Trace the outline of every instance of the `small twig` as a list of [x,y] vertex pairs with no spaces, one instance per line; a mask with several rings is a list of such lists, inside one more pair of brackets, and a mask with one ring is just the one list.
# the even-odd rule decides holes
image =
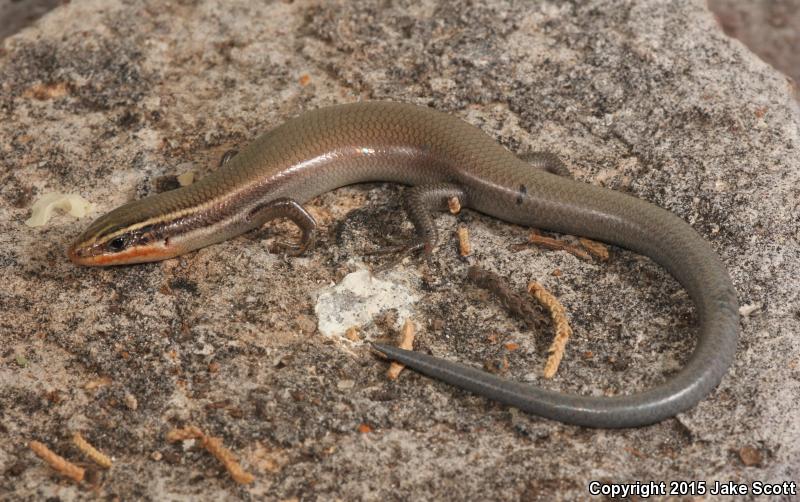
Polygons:
[[591,260],[591,255],[582,249],[575,246],[564,241],[559,240],[544,236],[536,232],[531,232],[529,236],[529,242],[551,250],[564,250],[582,259]]
[[552,343],[548,350],[549,356],[544,369],[544,377],[549,379],[553,377],[557,371],[564,354],[566,343],[572,332],[571,328],[566,317],[565,309],[556,298],[541,285],[534,281],[529,284],[528,291],[543,305],[550,311],[556,334]]
[[253,475],[245,471],[240,465],[233,454],[223,446],[221,439],[211,436],[206,435],[202,430],[195,426],[188,426],[182,429],[173,429],[167,433],[167,441],[172,442],[190,439],[200,439],[202,446],[218,460],[222,463],[235,482],[242,484],[247,484],[252,483],[255,479]]
[[112,461],[109,457],[98,450],[85,440],[79,432],[73,434],[73,443],[94,462],[103,468],[108,469],[112,467]]
[[495,294],[503,306],[509,310],[513,315],[521,320],[530,328],[535,327],[539,322],[535,305],[528,298],[509,289],[504,279],[495,273],[485,270],[477,266],[473,266],[468,269],[468,277],[474,284]]
[[[406,319],[401,331],[401,339],[398,347],[405,350],[413,350],[413,342],[415,335],[415,328],[414,324],[410,319]],[[400,373],[405,367],[403,364],[396,362],[392,362],[386,373],[387,378],[394,380],[398,378]]]
[[98,378],[88,382],[84,385],[84,389],[88,391],[94,390],[98,388],[110,385],[112,381],[108,376],[102,376]]
[[351,341],[354,342],[360,341],[360,337],[358,333],[358,329],[356,326],[352,326],[346,330],[345,335],[346,338]]
[[461,211],[461,206],[460,201],[458,197],[452,197],[448,199],[448,208],[451,214],[457,214]]
[[63,476],[70,478],[77,482],[81,482],[84,478],[85,470],[72,463],[50,450],[47,446],[40,442],[34,440],[29,443],[29,446],[34,453],[47,463],[50,467]]
[[586,238],[580,237],[579,241],[584,248],[591,254],[595,256],[602,261],[607,261],[609,258],[609,249],[606,245],[596,241],[591,240]]
[[459,226],[457,230],[457,234],[459,243],[459,251],[461,256],[465,257],[471,254],[471,247],[469,239],[469,235],[467,227],[463,226]]
[[247,484],[252,483],[255,479],[253,475],[245,471],[240,465],[233,454],[223,446],[221,439],[210,436],[205,436],[202,440],[203,446],[216,458],[224,465],[234,481],[240,484]]
[[194,426],[188,426],[182,429],[178,428],[172,430],[168,432],[166,438],[168,442],[173,442],[186,440],[191,439],[198,439],[204,437],[204,433],[198,427]]

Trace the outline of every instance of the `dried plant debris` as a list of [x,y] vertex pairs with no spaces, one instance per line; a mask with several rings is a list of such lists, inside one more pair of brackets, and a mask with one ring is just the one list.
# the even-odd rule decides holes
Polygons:
[[359,331],[357,326],[351,326],[351,327],[347,329],[345,333],[345,337],[352,342],[357,342],[361,340],[361,338],[359,335]]
[[602,243],[586,238],[581,237],[578,239],[581,244],[588,252],[602,261],[607,261],[609,258],[609,250],[608,246]]
[[469,233],[467,227],[463,226],[459,226],[457,233],[459,245],[459,250],[460,256],[465,257],[471,255],[471,246],[469,240]]
[[[401,339],[398,347],[405,350],[413,350],[413,343],[415,335],[415,328],[414,324],[410,319],[406,319],[401,330]],[[405,367],[403,364],[393,361],[387,371],[386,375],[390,380],[394,380],[398,378],[400,373]]]
[[247,484],[251,483],[255,480],[254,476],[243,469],[238,462],[232,452],[225,448],[221,439],[211,436],[206,435],[202,430],[195,426],[188,426],[184,428],[177,428],[169,431],[166,437],[168,442],[173,442],[191,439],[199,439],[203,447],[219,461],[221,462],[235,482],[241,484]]
[[461,205],[460,201],[458,197],[452,197],[448,199],[448,208],[450,213],[453,214],[457,214],[459,213],[461,209]]
[[73,436],[73,442],[76,446],[82,452],[94,462],[103,468],[108,469],[112,467],[112,462],[111,458],[101,452],[85,440],[80,433],[76,432]]
[[591,255],[586,251],[568,242],[541,235],[538,231],[532,231],[529,235],[529,242],[536,245],[552,250],[564,250],[580,258],[587,260],[591,260]]
[[552,378],[557,371],[564,354],[567,341],[572,334],[572,330],[566,317],[566,313],[564,308],[558,300],[539,283],[533,281],[528,285],[528,290],[541,304],[547,308],[550,313],[555,329],[555,337],[548,351],[549,356],[545,366],[544,373],[544,378]]
[[42,443],[34,440],[29,443],[30,449],[50,466],[54,470],[60,474],[77,482],[81,482],[84,478],[85,474],[85,470],[55,453]]

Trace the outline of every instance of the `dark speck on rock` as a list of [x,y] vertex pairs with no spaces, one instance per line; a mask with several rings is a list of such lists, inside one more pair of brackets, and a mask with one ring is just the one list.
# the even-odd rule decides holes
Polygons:
[[4,475],[8,477],[16,477],[21,475],[26,469],[26,465],[21,461],[17,461],[12,464],[4,471]]
[[0,191],[12,207],[19,208],[26,208],[32,203],[36,190],[34,187],[25,184],[13,175],[9,175],[5,180],[4,186],[0,190]]
[[130,128],[138,123],[140,119],[139,115],[133,112],[126,110],[117,120],[117,125],[122,128],[126,129]]
[[629,367],[629,363],[627,359],[620,357],[610,358],[609,361],[612,370],[618,372],[626,371]]
[[198,290],[198,286],[196,282],[183,278],[179,277],[171,280],[169,284],[172,289],[176,289],[185,291],[194,294],[196,294]]

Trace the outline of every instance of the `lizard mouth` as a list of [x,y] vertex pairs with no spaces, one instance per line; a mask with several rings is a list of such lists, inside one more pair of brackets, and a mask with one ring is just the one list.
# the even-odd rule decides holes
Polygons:
[[99,249],[77,245],[72,246],[67,250],[67,255],[71,262],[77,265],[86,266],[104,266],[123,265],[158,261],[170,258],[181,254],[178,249],[165,245],[163,242],[158,244],[135,246],[131,247],[119,252],[109,252]]

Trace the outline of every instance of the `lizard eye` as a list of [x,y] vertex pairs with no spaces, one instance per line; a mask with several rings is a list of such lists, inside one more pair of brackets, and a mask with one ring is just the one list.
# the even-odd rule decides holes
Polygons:
[[107,244],[107,248],[112,251],[117,252],[123,250],[126,246],[126,241],[124,237],[116,237]]

